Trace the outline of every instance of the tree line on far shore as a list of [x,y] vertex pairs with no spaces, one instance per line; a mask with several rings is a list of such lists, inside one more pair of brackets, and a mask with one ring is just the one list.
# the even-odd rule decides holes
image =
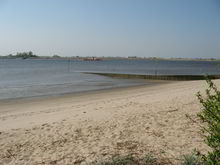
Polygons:
[[31,51],[27,52],[19,52],[14,55],[12,54],[10,54],[6,56],[1,56],[4,58],[20,58],[24,59],[31,58],[36,58],[40,57],[36,55]]

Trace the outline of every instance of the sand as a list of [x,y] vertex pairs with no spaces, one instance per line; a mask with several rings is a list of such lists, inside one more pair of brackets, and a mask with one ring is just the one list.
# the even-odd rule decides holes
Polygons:
[[[200,111],[200,105],[195,95],[199,91],[204,91],[207,86],[205,81],[188,81],[186,82],[176,82],[151,86],[130,87],[130,88],[106,90],[81,94],[52,97],[35,98],[0,101],[0,164],[22,165],[26,164],[30,165],[41,164],[85,164],[97,160],[107,159],[113,155],[118,154],[122,155],[132,153],[141,156],[151,153],[160,157],[169,158],[175,162],[181,159],[181,155],[191,153],[194,148],[206,153],[209,149],[204,143],[198,125],[186,118],[186,114],[190,115],[196,120],[196,113]],[[217,86],[220,86],[220,80],[215,80]]]

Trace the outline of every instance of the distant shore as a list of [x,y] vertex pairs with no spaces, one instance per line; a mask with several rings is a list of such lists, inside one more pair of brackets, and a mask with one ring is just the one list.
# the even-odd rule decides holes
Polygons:
[[[18,100],[12,100],[5,102],[0,102],[0,163],[7,164],[34,164],[43,163],[48,164],[55,161],[60,164],[88,163],[92,161],[105,159],[114,154],[122,154],[134,153],[140,156],[151,152],[159,157],[171,158],[177,164],[181,155],[191,153],[195,147],[203,153],[208,151],[209,149],[204,143],[197,125],[186,118],[185,115],[188,114],[194,118],[200,109],[200,105],[195,95],[199,91],[204,92],[207,86],[204,80],[199,81],[175,82],[151,86],[130,87],[122,89],[109,90],[76,95],[68,95],[56,97]],[[218,87],[220,87],[220,80],[214,80]]]
[[[158,60],[175,61],[220,61],[220,59],[212,58],[170,58],[152,57],[117,57],[106,57],[86,56],[72,56],[68,57],[58,56],[39,56],[35,55],[34,57],[30,56],[31,57],[25,57],[25,58],[14,55],[8,55],[6,56],[0,56],[0,59],[53,59],[60,60],[58,59],[65,60],[77,60],[94,61],[111,60]],[[98,59],[96,60],[87,60],[89,59]]]

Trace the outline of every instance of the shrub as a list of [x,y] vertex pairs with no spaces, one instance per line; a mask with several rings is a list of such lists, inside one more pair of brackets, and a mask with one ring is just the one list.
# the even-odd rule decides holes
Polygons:
[[158,159],[154,157],[150,154],[148,154],[144,157],[140,158],[141,157],[135,157],[134,155],[130,154],[128,155],[123,156],[117,155],[119,156],[114,156],[110,159],[101,161],[99,162],[94,162],[90,164],[93,165],[172,165],[172,164],[169,160],[163,159]]
[[184,155],[183,158],[183,163],[182,161],[181,165],[203,165],[203,163],[200,158],[200,157],[196,151],[195,150],[192,154]]
[[205,138],[205,141],[210,148],[211,146],[212,151],[208,152],[208,154],[206,155],[202,155],[202,159],[204,160],[204,164],[207,165],[220,165],[220,92],[217,88],[216,86],[211,80],[207,79],[207,82],[209,86],[207,90],[206,91],[206,96],[202,96],[200,92],[198,92],[197,96],[199,100],[202,105],[202,109],[200,113],[198,113],[198,116],[204,124],[206,126],[202,126],[202,130],[204,134]]

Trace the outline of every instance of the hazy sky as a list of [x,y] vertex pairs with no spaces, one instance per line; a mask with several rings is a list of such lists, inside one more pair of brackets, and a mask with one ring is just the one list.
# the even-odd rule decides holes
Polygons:
[[195,57],[220,58],[220,0],[0,0],[0,55],[32,50],[35,54],[42,55],[50,55],[57,54],[63,56],[142,56],[148,57],[152,56],[159,57]]

